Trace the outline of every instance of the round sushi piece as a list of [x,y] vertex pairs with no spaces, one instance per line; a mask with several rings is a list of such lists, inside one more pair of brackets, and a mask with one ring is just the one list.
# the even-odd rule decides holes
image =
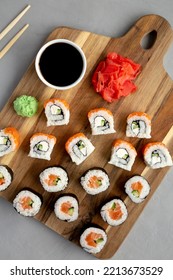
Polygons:
[[133,202],[136,203],[140,203],[144,201],[144,200],[148,195],[150,191],[150,186],[146,179],[144,177],[137,175],[131,178],[126,182],[124,187],[125,189],[125,191]]
[[109,178],[107,174],[103,169],[97,168],[89,170],[81,177],[80,182],[82,186],[87,193],[91,195],[95,195],[104,191],[109,187],[110,183]]
[[172,166],[173,164],[171,156],[166,146],[161,142],[152,142],[154,143],[149,143],[144,146],[143,150],[144,160],[146,164],[150,167],[154,169],[162,168],[168,166]]
[[56,137],[52,135],[48,134],[41,133],[37,133],[33,135],[30,140],[30,151],[29,155],[30,157],[42,159],[49,160],[52,158],[50,157],[54,146],[56,142]]
[[127,218],[128,214],[127,209],[123,201],[119,199],[114,199],[104,205],[101,209],[100,213],[103,220],[107,222],[109,225],[113,226],[117,226],[123,223]]
[[113,144],[111,157],[109,163],[126,170],[130,171],[133,165],[137,154],[136,150],[129,142],[119,139],[113,143]]
[[131,113],[127,118],[126,136],[129,137],[147,138],[151,138],[151,118],[148,114],[141,112],[133,112],[135,113]]
[[88,117],[93,135],[98,135],[115,133],[114,125],[114,121],[112,112],[110,110],[103,108],[97,108],[92,110],[88,113]]
[[22,190],[24,191],[19,192],[15,199],[14,198],[13,204],[14,208],[18,211],[17,212],[24,216],[35,216],[39,211],[42,203],[41,202],[40,198],[36,195],[30,191],[26,190]]
[[88,252],[94,254],[98,253],[102,250],[105,245],[107,240],[107,236],[104,230],[94,227],[89,227],[84,231],[80,237],[80,244],[83,249]]
[[66,171],[61,167],[51,167],[47,168],[39,174],[40,181],[44,189],[49,192],[56,192],[64,190],[67,187],[68,183],[68,176]]
[[70,156],[73,162],[77,163],[75,164],[77,165],[81,164],[94,150],[95,148],[87,137],[82,133],[78,133],[69,138],[65,145],[65,148],[67,152]]
[[71,222],[77,220],[78,216],[78,203],[77,199],[71,196],[68,196],[67,195],[60,197],[56,202],[54,207],[54,211],[57,218],[64,221],[69,222]]
[[4,156],[4,155],[8,154],[13,151],[19,146],[20,142],[20,137],[18,131],[13,127],[9,127],[2,130],[0,130],[0,156]]
[[64,100],[56,98],[51,98],[53,99],[46,100],[44,104],[46,119],[47,117],[47,126],[55,126],[66,125],[69,123],[70,113],[69,108],[69,104]]
[[0,191],[3,191],[9,187],[12,181],[12,174],[13,174],[12,170],[8,167],[8,168],[4,166],[0,165]]

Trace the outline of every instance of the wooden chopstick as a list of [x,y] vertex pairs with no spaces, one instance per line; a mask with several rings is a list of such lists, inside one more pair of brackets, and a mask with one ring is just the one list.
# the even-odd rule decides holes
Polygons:
[[0,52],[0,60],[7,52],[14,44],[20,37],[29,26],[29,24],[26,24],[14,37],[10,40]]
[[22,12],[20,12],[20,13],[15,19],[11,21],[9,25],[0,33],[0,40],[10,31],[23,16],[29,9],[31,6],[29,5],[28,4]]

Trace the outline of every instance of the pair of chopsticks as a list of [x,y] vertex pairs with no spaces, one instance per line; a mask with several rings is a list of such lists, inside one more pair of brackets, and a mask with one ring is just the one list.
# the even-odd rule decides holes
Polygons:
[[[7,52],[14,44],[20,37],[29,26],[29,24],[26,24],[12,39],[8,42],[2,50],[0,50],[0,60]],[[17,23],[29,9],[32,6],[28,5],[27,5],[23,11],[19,13],[19,14],[15,19],[11,21],[9,25],[0,33],[0,40],[4,38],[5,36]]]

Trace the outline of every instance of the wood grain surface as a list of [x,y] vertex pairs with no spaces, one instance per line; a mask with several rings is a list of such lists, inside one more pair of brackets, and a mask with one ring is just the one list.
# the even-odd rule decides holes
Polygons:
[[[35,218],[64,237],[79,245],[79,237],[83,229],[93,223],[105,229],[108,235],[108,242],[102,251],[95,257],[103,259],[112,257],[121,244],[167,172],[168,168],[153,170],[145,166],[141,152],[143,145],[151,141],[163,141],[173,156],[173,131],[172,127],[173,119],[173,83],[163,67],[163,58],[173,39],[173,32],[168,22],[162,17],[155,15],[148,15],[139,19],[126,35],[120,38],[112,38],[84,31],[63,27],[55,29],[48,37],[47,41],[57,38],[65,38],[73,41],[82,47],[87,59],[87,71],[82,81],[72,89],[64,91],[57,91],[46,86],[38,79],[33,62],[14,91],[0,114],[0,127],[14,126],[19,130],[21,137],[21,144],[18,150],[1,158],[0,162],[9,166],[14,172],[14,180],[8,189],[0,193],[3,197],[12,202],[17,193],[24,188],[28,188],[38,193],[43,199],[42,208]],[[114,51],[129,58],[142,65],[142,72],[136,80],[138,90],[129,96],[111,104],[106,103],[94,90],[91,84],[91,77],[99,61],[109,53]],[[131,172],[120,169],[108,164],[111,152],[112,143],[117,137],[130,141],[139,152]],[[69,125],[60,127],[46,127],[46,119],[43,107],[43,102],[50,97],[58,97],[67,100],[70,104],[71,117]],[[83,132],[91,141],[95,147],[95,151],[79,167],[72,163],[64,148],[64,144],[69,137],[78,132]],[[39,181],[39,174],[44,168],[54,165],[61,165],[67,170],[70,180],[68,188],[64,191],[59,193],[48,193],[44,191]],[[109,174],[111,185],[108,190],[95,196],[88,195],[79,184],[79,178],[86,170],[95,167],[103,167]],[[110,109],[114,115],[116,133],[102,136],[92,136],[87,116],[87,111],[97,107],[104,107]],[[143,111],[152,116],[152,140],[125,137],[126,118],[132,111]],[[40,160],[28,157],[29,149],[29,140],[34,132],[43,132],[52,134],[57,137],[57,142],[54,148],[51,161]],[[128,218],[123,225],[115,227],[108,226],[101,218],[99,212],[101,205],[116,196],[125,201],[129,213]],[[53,211],[55,200],[63,193],[76,195],[79,201],[79,217],[77,221],[69,223],[58,220]],[[131,202],[124,191],[124,184],[133,174],[142,174],[151,183],[151,192],[145,202],[138,205]],[[39,109],[37,115],[31,118],[21,118],[14,112],[13,105],[14,98],[25,93],[35,96],[39,101]],[[145,35],[154,30],[158,33],[154,46],[146,50],[141,47],[141,40]]]

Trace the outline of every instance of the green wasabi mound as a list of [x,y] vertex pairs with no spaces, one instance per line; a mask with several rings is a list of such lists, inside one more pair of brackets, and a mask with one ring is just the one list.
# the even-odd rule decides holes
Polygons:
[[16,98],[13,103],[14,107],[14,109],[18,115],[22,116],[23,117],[31,117],[36,114],[36,113],[38,109],[38,102],[36,98],[31,96],[24,95],[20,95],[22,96]]

